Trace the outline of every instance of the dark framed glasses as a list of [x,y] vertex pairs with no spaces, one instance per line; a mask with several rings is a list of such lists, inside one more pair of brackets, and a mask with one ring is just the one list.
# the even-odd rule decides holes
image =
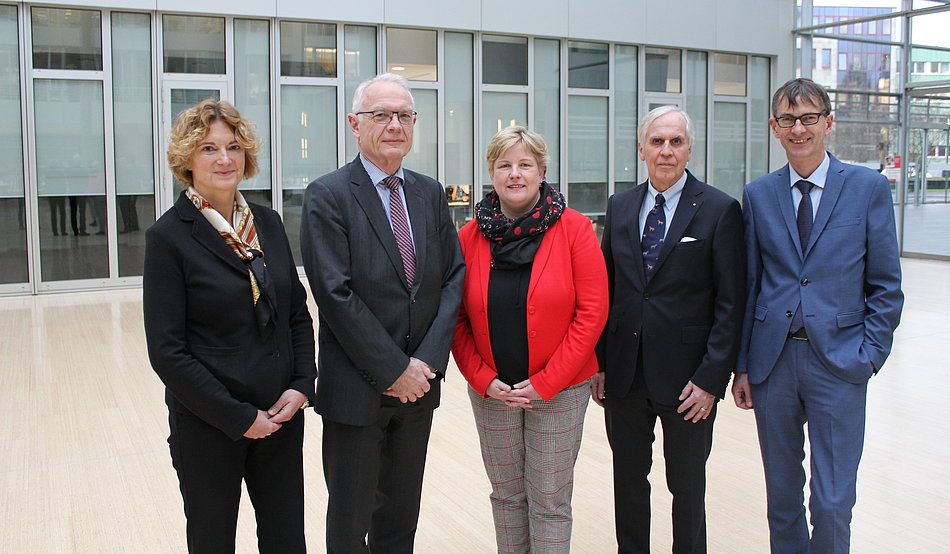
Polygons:
[[370,115],[374,123],[381,124],[389,124],[394,115],[400,124],[404,126],[412,125],[415,121],[417,113],[416,111],[402,111],[380,110],[374,110],[372,111],[366,111],[356,112],[356,115],[361,115],[365,114]]
[[809,126],[814,125],[818,123],[821,117],[828,114],[822,112],[820,113],[806,113],[799,116],[795,116],[787,114],[775,118],[778,126],[782,128],[789,128],[794,127],[797,121],[801,121],[802,125]]

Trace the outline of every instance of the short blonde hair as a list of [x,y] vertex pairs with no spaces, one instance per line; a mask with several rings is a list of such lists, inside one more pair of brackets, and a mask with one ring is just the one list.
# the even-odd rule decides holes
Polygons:
[[550,161],[548,147],[544,138],[539,134],[529,130],[523,126],[510,126],[494,134],[487,147],[486,159],[489,171],[493,170],[494,163],[506,152],[520,142],[528,152],[534,157],[541,168],[546,169]]
[[188,167],[198,144],[207,136],[214,121],[223,121],[233,130],[238,145],[244,150],[245,156],[244,178],[253,178],[259,171],[257,159],[261,143],[254,134],[252,123],[240,115],[237,109],[228,102],[210,99],[206,99],[180,113],[172,129],[169,141],[167,156],[170,168],[177,180],[188,185],[193,185],[192,172]]

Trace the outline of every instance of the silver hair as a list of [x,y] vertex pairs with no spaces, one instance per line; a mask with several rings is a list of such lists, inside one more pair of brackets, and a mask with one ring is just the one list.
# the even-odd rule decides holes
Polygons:
[[409,96],[412,107],[414,110],[414,100],[410,90],[408,81],[402,76],[391,73],[382,73],[359,84],[354,93],[352,100],[352,113],[355,113],[363,109],[362,102],[362,98],[366,88],[371,85],[378,82],[388,82],[393,83],[404,88]]
[[694,125],[690,117],[686,111],[674,105],[664,105],[651,110],[639,123],[637,131],[637,136],[639,144],[646,144],[647,139],[646,134],[650,126],[657,119],[662,116],[672,112],[680,113],[684,120],[689,146],[693,145],[695,137]]

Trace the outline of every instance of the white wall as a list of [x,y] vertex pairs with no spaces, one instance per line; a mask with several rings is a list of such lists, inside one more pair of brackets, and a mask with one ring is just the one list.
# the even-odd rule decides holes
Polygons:
[[188,13],[225,14],[440,28],[561,37],[761,54],[791,57],[794,0],[464,0],[453,2],[442,0],[223,0],[61,0],[53,2],[38,0],[32,4],[69,5]]

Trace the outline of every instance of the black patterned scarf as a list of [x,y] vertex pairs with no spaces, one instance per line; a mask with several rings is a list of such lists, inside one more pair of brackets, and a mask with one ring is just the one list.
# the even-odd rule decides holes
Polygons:
[[532,262],[539,246],[544,232],[553,225],[563,213],[566,205],[563,194],[542,181],[539,202],[525,214],[514,219],[508,218],[501,210],[500,198],[493,189],[475,206],[475,218],[480,231],[491,243],[492,267],[499,269],[512,269]]

